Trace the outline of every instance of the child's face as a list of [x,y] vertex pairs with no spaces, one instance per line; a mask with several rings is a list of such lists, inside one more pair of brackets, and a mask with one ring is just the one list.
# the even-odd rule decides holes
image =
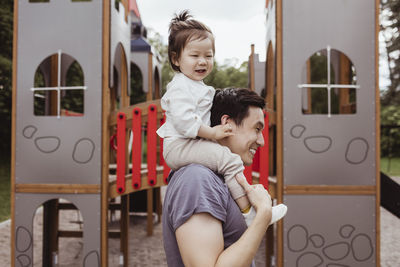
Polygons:
[[184,48],[178,60],[173,63],[179,67],[181,72],[192,80],[201,81],[211,73],[213,66],[213,56],[212,41],[208,38],[201,40],[193,40],[188,42]]

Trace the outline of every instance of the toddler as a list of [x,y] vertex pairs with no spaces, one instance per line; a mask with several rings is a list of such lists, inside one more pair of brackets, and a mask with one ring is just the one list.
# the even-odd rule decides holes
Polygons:
[[[255,215],[255,211],[251,206],[243,188],[236,181],[235,176],[243,176],[244,167],[240,156],[231,152],[227,147],[220,145],[216,141],[233,135],[231,124],[219,125],[210,128],[210,112],[215,91],[213,87],[205,85],[203,81],[212,71],[215,51],[213,34],[205,25],[191,18],[187,10],[172,19],[169,29],[169,38],[168,53],[170,64],[176,73],[171,81],[167,86],[167,91],[161,99],[161,104],[166,113],[166,123],[158,129],[157,134],[164,139],[163,155],[166,162],[170,168],[175,170],[192,163],[201,164],[224,176],[225,182],[233,198],[244,215],[247,226],[251,223]],[[287,207],[283,204],[272,207],[271,225],[286,215]]]

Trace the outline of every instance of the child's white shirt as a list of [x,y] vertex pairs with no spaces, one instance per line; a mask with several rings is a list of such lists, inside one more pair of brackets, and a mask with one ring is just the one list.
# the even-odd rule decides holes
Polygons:
[[161,137],[167,139],[174,140],[178,138],[196,138],[200,127],[203,124],[210,125],[210,112],[212,105],[215,89],[211,86],[205,85],[203,81],[196,81],[189,78],[182,73],[176,73],[173,79],[167,86],[167,91],[161,99],[161,104],[162,108],[166,113],[166,122],[157,130],[157,134]]

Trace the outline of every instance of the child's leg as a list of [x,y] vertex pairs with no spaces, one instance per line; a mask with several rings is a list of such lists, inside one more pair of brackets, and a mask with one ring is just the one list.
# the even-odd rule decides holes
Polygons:
[[[246,213],[246,209],[250,207],[250,203],[244,191],[235,178],[236,175],[244,177],[243,171],[244,169],[240,156],[231,152],[227,147],[219,145],[218,143],[203,139],[178,139],[173,141],[164,148],[164,158],[170,168],[175,169],[194,163],[202,165],[207,167],[214,171],[223,175],[228,188],[233,198],[236,202],[241,210]],[[287,208],[284,204],[272,207],[272,215],[271,224],[282,218],[286,213]],[[246,216],[246,223],[250,224],[255,215],[254,209]]]
[[243,172],[244,169],[243,164],[239,156],[233,153],[226,147],[214,142],[203,139],[177,139],[168,144],[165,148],[164,153],[164,158],[169,167],[173,169],[177,169],[186,165],[193,163],[199,164],[205,166],[218,173],[224,176],[225,181],[232,196],[235,200],[240,197],[245,196],[245,192],[235,179],[235,175]]

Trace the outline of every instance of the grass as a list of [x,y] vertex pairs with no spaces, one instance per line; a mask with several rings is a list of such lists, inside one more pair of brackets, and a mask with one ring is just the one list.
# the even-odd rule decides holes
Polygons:
[[0,165],[0,222],[1,222],[10,218],[10,165],[7,163],[1,162]]
[[385,173],[390,176],[395,176],[400,177],[400,158],[398,157],[396,158],[391,158],[390,160],[387,158],[381,158],[381,171]]

